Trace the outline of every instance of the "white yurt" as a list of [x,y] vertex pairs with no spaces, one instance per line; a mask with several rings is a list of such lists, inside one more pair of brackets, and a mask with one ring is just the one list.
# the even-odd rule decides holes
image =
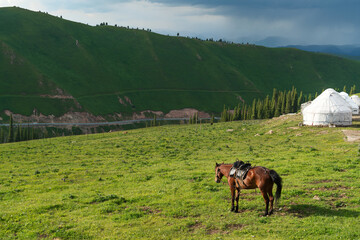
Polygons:
[[358,106],[359,108],[360,106],[360,98],[356,95],[352,95],[351,98]]
[[302,103],[301,106],[301,113],[303,113],[303,110],[313,102],[311,101],[307,101],[309,102]]
[[352,110],[352,114],[359,114],[359,107],[349,96],[346,92],[340,92],[339,94],[345,99],[343,100],[347,100],[345,101],[350,105]]
[[303,125],[312,125],[316,126],[320,125],[330,125],[347,126],[352,124],[352,110],[350,106],[340,95],[340,94],[333,89],[329,88],[322,93],[308,106],[303,110]]

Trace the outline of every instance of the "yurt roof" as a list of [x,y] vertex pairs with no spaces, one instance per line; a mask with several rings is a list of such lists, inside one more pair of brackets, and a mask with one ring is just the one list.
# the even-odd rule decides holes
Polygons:
[[351,107],[351,108],[357,110],[358,112],[359,107],[349,96],[346,92],[340,92],[339,94],[342,96]]
[[351,98],[359,107],[360,105],[360,100],[359,96],[355,95],[352,95]]
[[344,99],[340,94],[333,89],[329,88],[319,95],[316,99],[312,101],[312,103],[303,110],[304,115],[305,114],[310,113],[345,113],[352,112],[351,106]]

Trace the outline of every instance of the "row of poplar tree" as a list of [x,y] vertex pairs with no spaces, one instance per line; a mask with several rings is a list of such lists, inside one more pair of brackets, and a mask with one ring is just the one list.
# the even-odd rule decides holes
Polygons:
[[34,129],[29,127],[30,126],[24,127],[23,126],[14,124],[13,119],[11,114],[10,116],[9,127],[4,128],[0,128],[0,143],[24,141],[38,138],[37,133]]
[[[70,129],[63,129],[52,127],[34,127],[29,124],[29,125],[20,124],[14,123],[12,115],[10,115],[9,122],[9,127],[0,127],[0,143],[6,143],[24,141],[38,139],[48,138],[61,136],[74,135],[78,135],[82,134],[81,128],[73,127]],[[95,128],[93,132],[96,132]]]
[[[300,94],[294,86],[292,89],[287,91],[278,91],[277,89],[273,89],[273,93],[271,99],[268,94],[265,99],[254,99],[251,105],[248,105],[244,103],[237,106],[232,110],[231,110],[225,106],[222,112],[220,121],[224,122],[229,121],[243,120],[260,119],[268,119],[273,117],[277,117],[283,114],[294,113],[298,112],[301,108],[302,103],[310,101],[318,96],[318,93],[316,92],[313,99],[311,94],[305,95],[301,90]],[[356,89],[355,85],[350,88],[349,96],[355,93]],[[344,86],[343,91],[346,92],[346,86]],[[334,90],[339,91],[339,88]]]

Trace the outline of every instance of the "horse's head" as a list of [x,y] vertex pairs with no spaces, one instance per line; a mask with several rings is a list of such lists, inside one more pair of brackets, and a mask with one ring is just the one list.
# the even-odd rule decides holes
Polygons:
[[220,183],[221,180],[224,175],[222,174],[224,173],[222,173],[220,168],[221,164],[216,163],[215,170],[215,181],[216,183]]

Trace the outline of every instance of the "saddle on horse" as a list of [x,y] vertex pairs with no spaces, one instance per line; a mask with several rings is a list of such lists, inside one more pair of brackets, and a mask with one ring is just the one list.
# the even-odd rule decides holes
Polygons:
[[252,167],[250,163],[245,163],[242,161],[236,161],[233,165],[231,169],[230,170],[230,177],[233,177],[238,178],[243,184],[243,181],[246,177],[248,172]]

